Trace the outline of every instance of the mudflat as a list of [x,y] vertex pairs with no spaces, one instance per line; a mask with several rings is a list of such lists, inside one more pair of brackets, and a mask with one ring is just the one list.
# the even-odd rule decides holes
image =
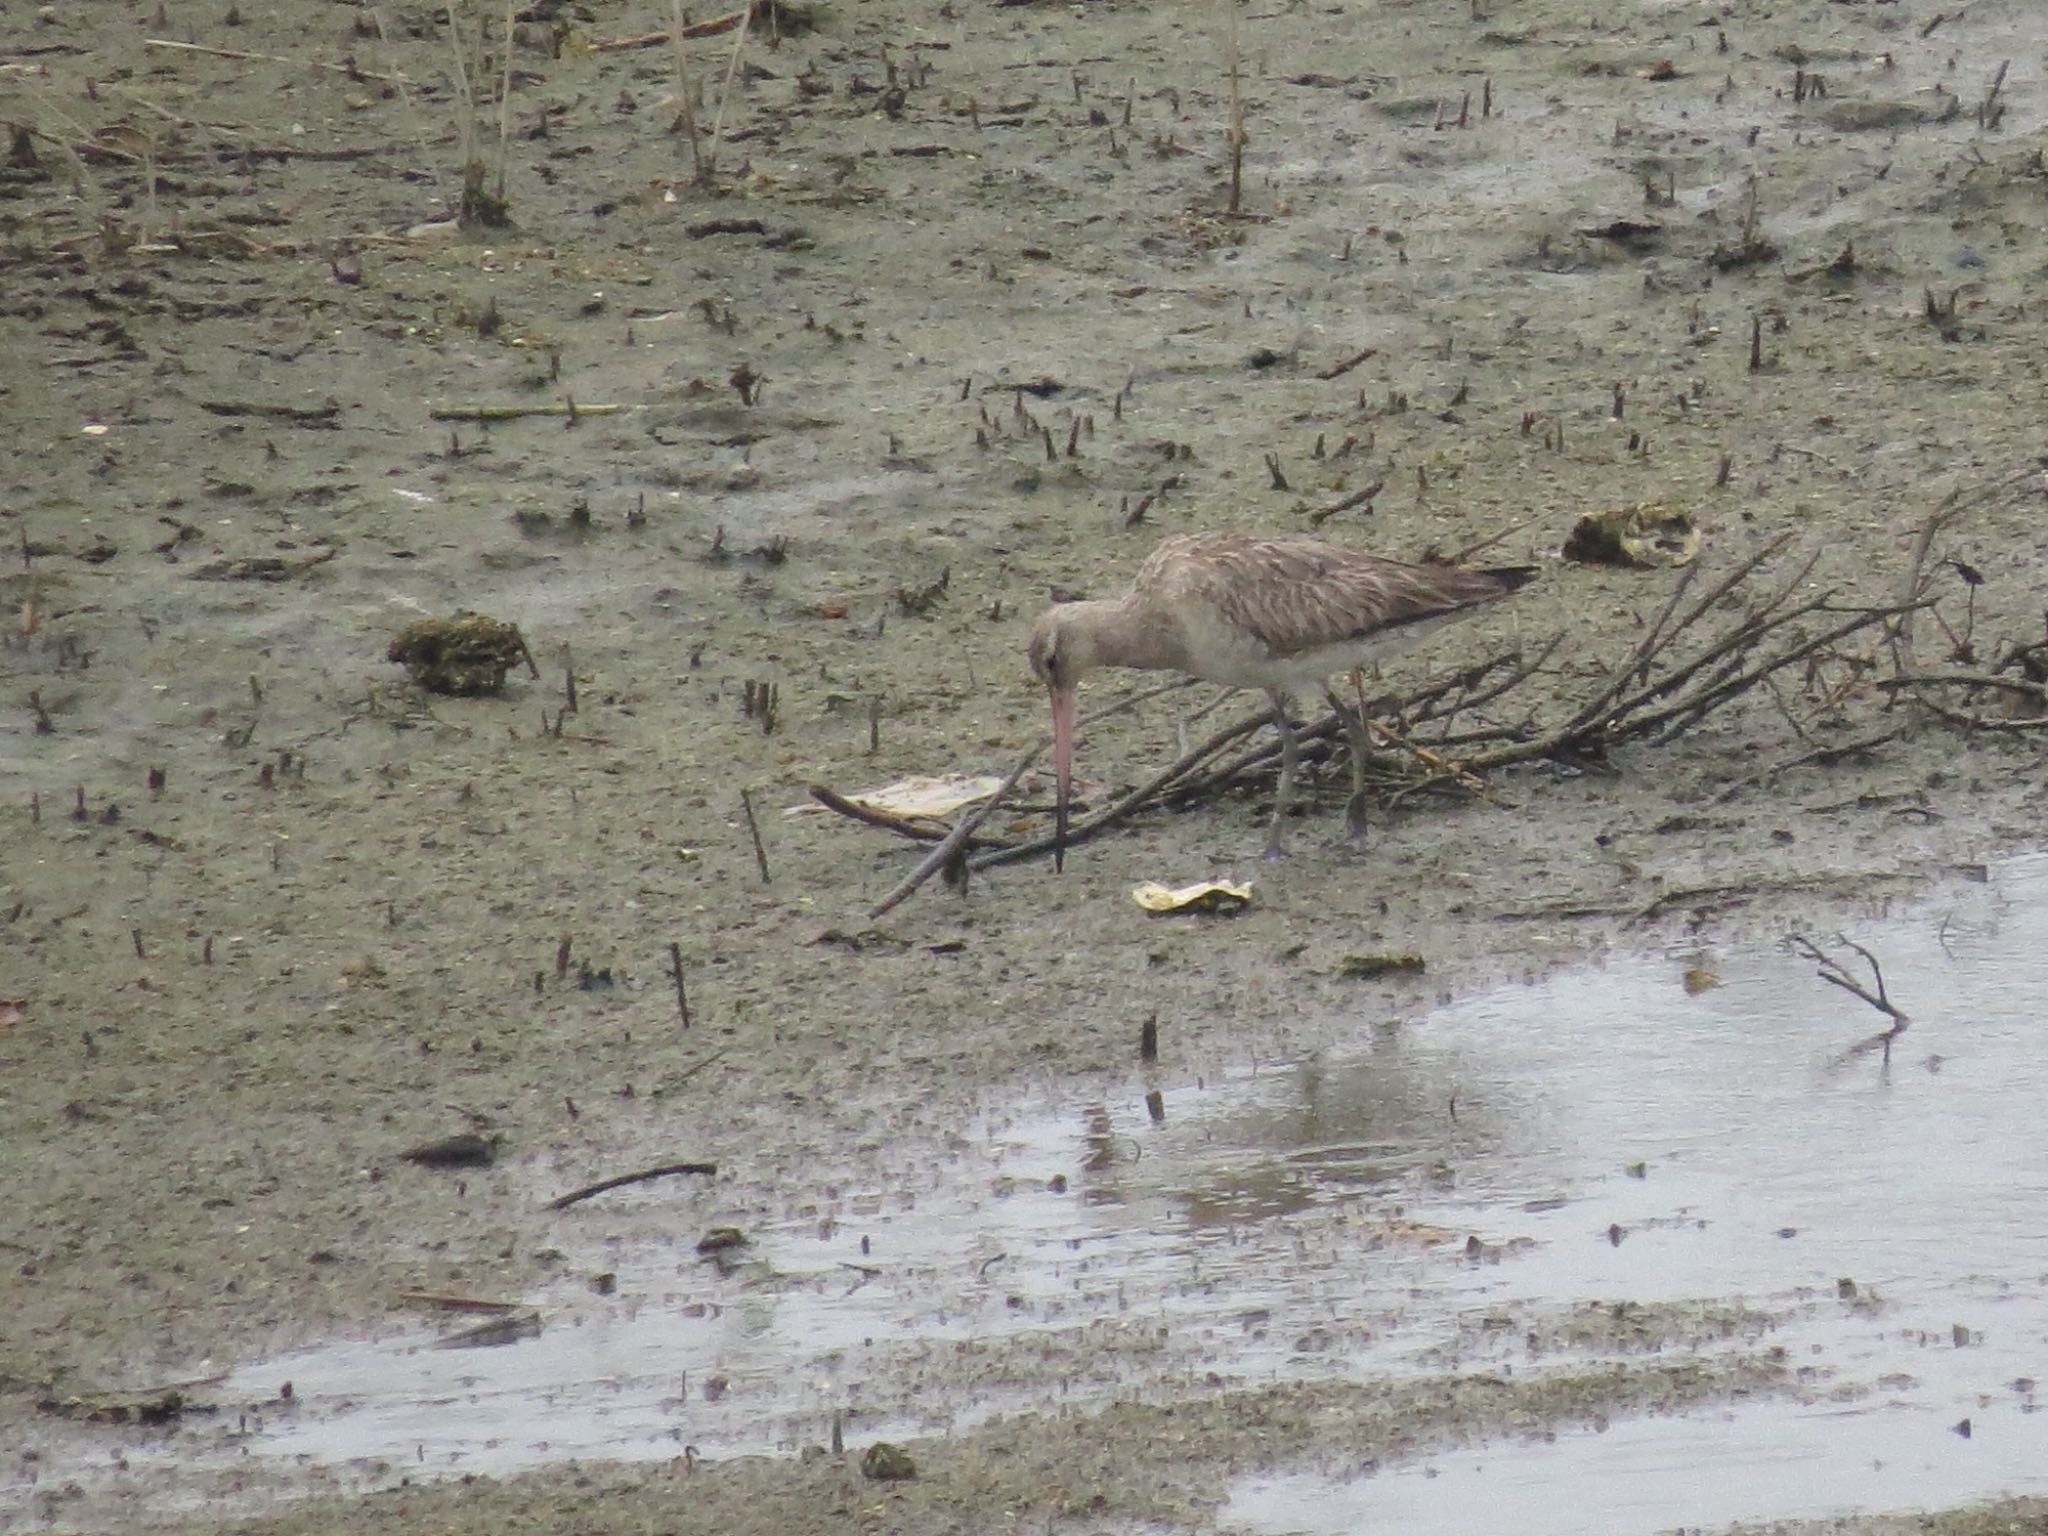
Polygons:
[[[181,1469],[177,1428],[110,1422],[109,1408],[172,1386],[213,1435],[249,1405],[218,1398],[224,1373],[314,1344],[420,1330],[432,1296],[702,1306],[745,1283],[694,1244],[802,1219],[853,1245],[865,1198],[914,1199],[926,1159],[1003,1106],[1182,1084],[1304,1054],[1595,951],[1833,927],[2040,838],[2047,528],[2041,458],[2048,184],[2040,22],[2026,0],[1848,6],[1359,3],[1258,8],[848,0],[727,26],[694,14],[680,59],[667,4],[540,5],[503,10],[222,1],[10,8],[0,19],[7,494],[0,512],[0,1390],[7,1528],[480,1531],[1210,1528],[1234,1477],[1316,1456],[1364,1461],[1800,1386],[1733,1298],[1646,1312],[1625,1354],[1496,1387],[1458,1367],[1415,1380],[1252,1382],[1057,1326],[967,1349],[1011,1413],[911,1440],[915,1479],[864,1479],[865,1399],[828,1400],[763,1455],[560,1463],[473,1483],[395,1465]],[[1403,698],[1493,659],[1530,663],[1511,691],[1414,736],[1441,770],[1463,729],[1524,741],[1621,676],[1669,605],[1678,573],[1560,558],[1579,516],[1641,508],[1691,526],[1695,596],[1771,550],[1670,652],[1695,655],[1753,602],[1826,600],[1779,637],[1812,640],[1855,608],[1889,612],[1759,679],[1733,669],[1706,709],[1598,755],[1559,750],[1375,802],[1365,849],[1338,846],[1345,775],[1327,769],[1283,865],[1258,863],[1270,778],[1143,810],[1068,857],[995,867],[868,916],[922,850],[811,799],[940,773],[1001,775],[1047,728],[1022,636],[1050,592],[1113,593],[1163,532],[1223,527],[1314,532],[1391,556],[1542,565],[1537,585],[1392,664],[1369,688]],[[388,657],[407,627],[467,611],[519,628],[500,688],[440,693]],[[1182,694],[1100,721],[1081,759],[1098,808],[1180,756]],[[1242,913],[1148,917],[1131,887],[1250,877]],[[2032,1505],[1830,1525],[1846,1532],[2044,1529]],[[548,1198],[603,1177],[684,1158],[715,1165],[551,1212]],[[1019,843],[1047,830],[1047,782],[1030,775],[988,831]],[[679,1245],[659,1287],[624,1262],[600,1284],[608,1222],[630,1252]],[[923,1390],[909,1380],[862,1387],[899,1424]],[[459,1135],[472,1167],[406,1156]]]

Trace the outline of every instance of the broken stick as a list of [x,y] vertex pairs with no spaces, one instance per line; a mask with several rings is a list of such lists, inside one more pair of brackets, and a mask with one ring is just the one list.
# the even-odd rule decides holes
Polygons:
[[678,1162],[659,1165],[599,1181],[562,1195],[549,1202],[545,1208],[558,1211],[597,1195],[620,1187],[670,1176],[689,1174],[715,1176],[718,1170],[716,1163],[700,1162]]
[[1795,951],[1818,964],[1820,978],[1865,1002],[1892,1021],[1889,1028],[1854,1044],[1846,1054],[1851,1057],[1881,1047],[1885,1064],[1889,1066],[1892,1042],[1910,1025],[1909,1017],[1889,999],[1880,963],[1870,950],[1843,935],[1836,936],[1839,942],[1863,958],[1872,972],[1874,992],[1858,981],[1841,962],[1824,952],[1803,934],[1792,934],[1788,941]]
[[536,417],[563,417],[602,416],[620,414],[633,408],[623,404],[579,404],[570,402],[563,404],[504,406],[454,406],[433,408],[429,412],[430,420],[445,421],[497,422]]

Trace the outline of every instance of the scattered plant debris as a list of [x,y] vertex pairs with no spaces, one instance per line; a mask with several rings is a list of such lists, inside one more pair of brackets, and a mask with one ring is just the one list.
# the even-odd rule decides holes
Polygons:
[[406,666],[416,682],[431,692],[465,696],[500,692],[510,669],[523,661],[536,679],[540,674],[518,626],[466,610],[449,619],[425,619],[412,624],[391,641],[386,658]]

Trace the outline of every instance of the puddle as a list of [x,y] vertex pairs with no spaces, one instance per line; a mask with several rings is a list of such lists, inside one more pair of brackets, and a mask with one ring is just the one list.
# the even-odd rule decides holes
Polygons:
[[1629,1422],[1536,1445],[1486,1445],[1349,1481],[1305,1474],[1250,1480],[1237,1489],[1224,1523],[1257,1532],[1634,1531],[1956,1504],[2007,1493],[2048,1493],[2048,1425],[2033,1384],[2048,1356],[2048,1236],[2037,1216],[2048,1182],[2038,1111],[2048,1080],[2038,1002],[2048,991],[2048,859],[2016,860],[1912,919],[1864,926],[1855,935],[1881,955],[1896,1002],[1915,1017],[1887,1076],[1870,1056],[1831,1067],[1831,1056],[1877,1017],[1848,995],[1812,983],[1812,967],[1776,951],[1713,957],[1722,986],[1688,997],[1679,982],[1686,959],[1636,960],[1442,1010],[1399,1041],[1399,1058],[1438,1063],[1473,1113],[1510,1128],[1496,1148],[1462,1163],[1455,1195],[1416,1206],[1424,1220],[1519,1231],[1536,1247],[1442,1283],[1437,1299],[1446,1326],[1469,1309],[1622,1297],[1637,1302],[1735,1296],[1791,1315],[1771,1337],[1815,1377],[1810,1400]]
[[[695,1254],[701,1207],[673,1183],[618,1191],[549,1229],[575,1279],[533,1297],[544,1331],[501,1348],[438,1349],[429,1334],[327,1347],[261,1363],[197,1394],[222,1410],[149,1435],[125,1431],[113,1465],[104,1435],[51,1424],[36,1482],[119,1493],[147,1477],[155,1511],[221,1488],[386,1487],[404,1478],[509,1472],[559,1460],[786,1453],[829,1441],[837,1418],[849,1443],[966,1429],[994,1415],[1286,1380],[1584,1368],[1615,1356],[1612,1329],[1581,1337],[1566,1325],[1590,1303],[1678,1304],[1649,1346],[1672,1352],[1778,1344],[1811,1378],[1800,1401],[1775,1401],[1435,1456],[1355,1482],[1299,1474],[1244,1483],[1225,1518],[1259,1532],[1651,1529],[2048,1492],[2048,1423],[2026,1382],[2048,1359],[2048,1145],[2038,1131],[2048,1078],[2036,1001],[2048,993],[2048,857],[2003,864],[1910,917],[1856,925],[1913,1021],[1887,1073],[1874,1056],[1839,1059],[1878,1016],[1777,948],[1622,957],[1530,987],[1503,987],[1403,1024],[1362,1022],[1345,1049],[1147,1098],[1142,1080],[1103,1103],[1045,1095],[968,1121],[948,1144],[885,1137],[881,1173],[747,1223],[752,1244],[721,1267]],[[1688,994],[1682,977],[1699,964],[1721,985]],[[537,1170],[536,1189],[574,1182],[563,1170]],[[89,1499],[59,1517],[90,1524]]]

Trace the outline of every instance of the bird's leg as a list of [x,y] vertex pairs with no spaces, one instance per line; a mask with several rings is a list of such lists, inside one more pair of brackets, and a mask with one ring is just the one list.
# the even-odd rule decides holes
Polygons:
[[1362,696],[1359,706],[1354,707],[1344,702],[1335,690],[1326,690],[1326,696],[1347,737],[1352,793],[1345,806],[1346,837],[1355,844],[1364,844],[1367,833],[1364,768],[1369,744],[1363,711]]
[[1297,744],[1294,730],[1289,717],[1289,702],[1284,694],[1274,691],[1270,694],[1274,707],[1274,720],[1281,739],[1281,768],[1265,856],[1269,860],[1284,859],[1283,832],[1293,791],[1297,765]]

